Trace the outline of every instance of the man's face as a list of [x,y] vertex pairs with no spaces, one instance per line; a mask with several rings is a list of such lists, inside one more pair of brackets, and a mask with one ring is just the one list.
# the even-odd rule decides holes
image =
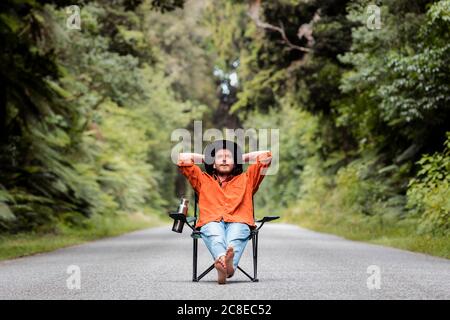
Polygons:
[[233,156],[231,151],[227,149],[221,149],[216,152],[213,166],[217,173],[222,175],[231,174],[232,171],[234,167],[234,161]]

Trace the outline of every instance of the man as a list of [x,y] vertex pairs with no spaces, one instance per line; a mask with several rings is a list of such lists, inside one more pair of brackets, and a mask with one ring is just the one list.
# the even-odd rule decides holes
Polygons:
[[[192,153],[180,153],[177,163],[181,173],[187,178],[198,195],[200,212],[195,228],[200,229],[202,239],[213,257],[218,274],[218,284],[225,284],[227,278],[232,277],[249,238],[251,229],[256,227],[253,215],[253,195],[258,189],[272,160],[272,155],[270,151],[259,151],[243,154],[236,143],[225,140],[219,140],[210,145],[209,151],[205,155]],[[257,161],[249,166],[245,173],[242,169],[242,163],[251,162]],[[206,172],[203,172],[195,163],[205,162]]]

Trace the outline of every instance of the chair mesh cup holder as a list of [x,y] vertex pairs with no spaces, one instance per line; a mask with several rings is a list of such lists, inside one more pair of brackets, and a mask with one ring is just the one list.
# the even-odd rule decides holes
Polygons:
[[[184,224],[188,225],[189,228],[192,229],[191,237],[193,238],[193,271],[192,282],[198,282],[214,268],[214,263],[198,276],[197,273],[198,251],[198,239],[201,238],[201,231],[196,229],[197,216],[198,196],[194,190],[195,197],[194,208],[194,217],[188,217],[187,215],[188,209],[187,209],[189,201],[182,197],[177,212],[169,212],[169,217],[175,221],[171,230],[177,233],[182,233]],[[278,219],[280,216],[266,216],[261,219],[254,221],[261,224],[251,229],[250,234],[248,239],[253,241],[252,242],[253,272],[253,277],[238,265],[237,269],[247,276],[252,282],[258,282],[257,273],[258,243],[258,237],[259,231],[265,223]],[[253,212],[253,218],[254,216],[254,210]]]
[[188,208],[189,200],[183,197],[182,197],[177,211],[169,214],[172,218],[171,214],[173,214],[173,218],[174,220],[172,230],[173,231],[177,233],[182,233],[184,225],[186,221],[185,217],[187,217],[188,213]]

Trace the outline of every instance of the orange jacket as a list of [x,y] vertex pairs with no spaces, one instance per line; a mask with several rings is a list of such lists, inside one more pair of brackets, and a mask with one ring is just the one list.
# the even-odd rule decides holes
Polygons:
[[255,163],[248,166],[247,171],[224,181],[221,186],[216,178],[201,170],[192,160],[186,161],[179,160],[177,164],[181,173],[187,178],[192,186],[199,196],[198,198],[200,211],[196,225],[196,229],[209,222],[215,221],[219,222],[222,218],[226,222],[239,222],[248,224],[251,228],[256,227],[253,215],[253,206],[252,199],[253,195],[258,189],[264,177],[265,177],[263,169],[270,166],[270,162],[265,164],[260,161],[271,156],[271,151],[258,156]]

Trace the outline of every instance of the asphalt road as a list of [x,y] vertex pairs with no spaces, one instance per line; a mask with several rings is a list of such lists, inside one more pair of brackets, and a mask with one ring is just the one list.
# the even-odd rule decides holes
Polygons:
[[[106,239],[23,258],[0,262],[0,299],[450,299],[450,260],[380,246],[345,240],[336,236],[318,233],[287,224],[268,223],[261,229],[259,245],[258,283],[251,283],[239,270],[226,285],[216,285],[216,270],[212,271],[198,283],[192,282],[192,241],[186,226],[182,235],[171,232],[171,225],[131,233],[118,237]],[[201,272],[213,262],[201,239],[199,245],[199,268]],[[251,271],[251,246],[249,242],[240,264],[244,270]]]

